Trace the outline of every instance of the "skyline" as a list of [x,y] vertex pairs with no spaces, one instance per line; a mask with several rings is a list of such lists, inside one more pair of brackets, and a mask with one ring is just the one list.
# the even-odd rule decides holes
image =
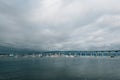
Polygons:
[[118,0],[66,0],[19,0],[9,0],[11,1],[0,0],[0,46],[6,46],[20,48],[25,48],[39,50],[91,50],[112,50],[110,49],[120,50],[120,35],[119,37],[120,31],[120,4],[119,6],[120,1]]

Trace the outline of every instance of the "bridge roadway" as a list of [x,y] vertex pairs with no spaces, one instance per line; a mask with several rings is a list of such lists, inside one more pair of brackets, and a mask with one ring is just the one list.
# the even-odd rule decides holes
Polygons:
[[45,56],[46,55],[56,55],[54,54],[59,55],[71,55],[84,56],[120,56],[120,50],[107,50],[105,51],[51,51],[41,52],[41,54]]

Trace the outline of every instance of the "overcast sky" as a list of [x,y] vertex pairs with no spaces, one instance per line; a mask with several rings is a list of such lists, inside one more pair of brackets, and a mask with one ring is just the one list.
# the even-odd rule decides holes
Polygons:
[[5,46],[9,46],[21,48],[37,49],[42,50],[91,50],[112,49],[120,49],[120,0],[0,0],[0,45]]

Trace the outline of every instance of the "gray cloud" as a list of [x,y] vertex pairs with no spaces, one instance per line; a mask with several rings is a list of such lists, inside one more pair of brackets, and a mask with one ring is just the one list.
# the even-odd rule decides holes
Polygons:
[[92,1],[86,0],[51,0],[53,1],[47,0],[9,0],[11,1],[0,0],[0,45],[6,46],[10,45],[14,47],[22,48],[26,48],[44,50],[88,50],[115,49],[120,49],[120,36],[119,38],[120,30],[120,4],[119,6],[120,1],[118,0],[90,0]]

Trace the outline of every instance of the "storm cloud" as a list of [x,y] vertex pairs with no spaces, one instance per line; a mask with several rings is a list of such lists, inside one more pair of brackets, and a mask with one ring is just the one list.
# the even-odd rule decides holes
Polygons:
[[25,48],[41,50],[91,50],[120,49],[120,4],[119,6],[120,0],[6,0],[0,0],[0,45],[5,46],[10,46],[20,48]]

